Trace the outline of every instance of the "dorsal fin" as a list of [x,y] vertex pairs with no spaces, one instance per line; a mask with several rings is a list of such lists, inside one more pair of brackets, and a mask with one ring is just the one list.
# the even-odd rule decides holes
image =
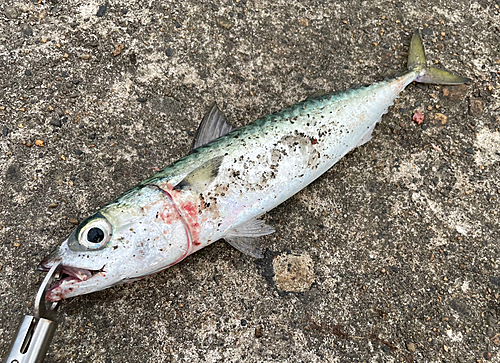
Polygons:
[[215,103],[210,110],[204,117],[199,126],[197,130],[192,144],[190,150],[191,151],[229,133],[234,127],[228,123],[220,111]]

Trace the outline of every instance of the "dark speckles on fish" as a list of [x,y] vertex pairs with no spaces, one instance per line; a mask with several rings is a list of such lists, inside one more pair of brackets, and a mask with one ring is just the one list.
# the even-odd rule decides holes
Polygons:
[[273,228],[256,219],[298,192],[325,172],[352,149],[369,141],[374,127],[400,92],[412,81],[441,84],[463,84],[467,79],[426,65],[420,37],[418,31],[412,38],[407,72],[393,79],[356,89],[311,98],[237,129],[228,124],[215,105],[204,118],[196,134],[190,153],[131,190],[80,224],[67,240],[41,263],[41,268],[47,270],[57,260],[62,260],[64,278],[49,290],[47,298],[54,301],[99,290],[128,281],[132,281],[162,270],[179,262],[192,253],[220,239],[224,239],[241,251],[255,257],[261,257],[258,237],[274,232]]

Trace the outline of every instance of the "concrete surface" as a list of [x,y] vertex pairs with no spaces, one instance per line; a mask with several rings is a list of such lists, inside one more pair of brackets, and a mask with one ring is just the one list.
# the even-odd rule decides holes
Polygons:
[[[43,275],[34,270],[41,258],[62,241],[77,223],[146,177],[185,154],[203,114],[215,100],[231,122],[239,126],[301,100],[320,90],[333,91],[376,81],[404,69],[412,30],[422,28],[428,59],[474,80],[466,87],[409,86],[375,130],[373,141],[348,155],[319,180],[264,217],[278,231],[264,240],[267,258],[256,262],[220,241],[166,271],[136,283],[65,301],[59,309],[60,326],[46,361],[57,362],[499,362],[500,326],[500,235],[499,231],[500,163],[499,109],[500,25],[499,0],[457,0],[401,2],[233,0],[214,3],[199,1],[27,1],[5,0],[0,6],[0,342],[0,356],[4,356],[21,315],[32,312],[31,304]],[[273,261],[282,268],[288,258],[293,268],[275,278]],[[425,115],[421,126],[411,120],[416,109]],[[286,276],[300,280],[287,285]],[[277,289],[292,286],[293,293]]]

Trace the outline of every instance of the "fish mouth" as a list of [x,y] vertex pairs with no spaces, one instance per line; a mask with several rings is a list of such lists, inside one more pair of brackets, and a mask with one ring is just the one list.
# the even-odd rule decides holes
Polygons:
[[[51,285],[47,291],[47,296],[51,295],[51,293],[64,284],[73,284],[89,280],[94,276],[104,271],[104,266],[98,270],[94,270],[74,267],[65,265],[61,265],[58,270],[59,277],[54,280],[55,282]],[[50,267],[42,262],[39,266],[38,270],[46,272],[50,271]]]

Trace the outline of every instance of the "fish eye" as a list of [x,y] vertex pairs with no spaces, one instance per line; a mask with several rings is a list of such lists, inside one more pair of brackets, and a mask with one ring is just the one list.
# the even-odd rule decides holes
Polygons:
[[97,227],[92,227],[87,233],[87,241],[93,243],[100,243],[104,238],[104,233],[101,229]]
[[110,239],[112,234],[112,230],[111,226],[107,220],[103,217],[96,217],[98,218],[89,219],[87,223],[83,223],[78,233],[78,243],[86,249],[91,250],[99,249],[103,247]]

